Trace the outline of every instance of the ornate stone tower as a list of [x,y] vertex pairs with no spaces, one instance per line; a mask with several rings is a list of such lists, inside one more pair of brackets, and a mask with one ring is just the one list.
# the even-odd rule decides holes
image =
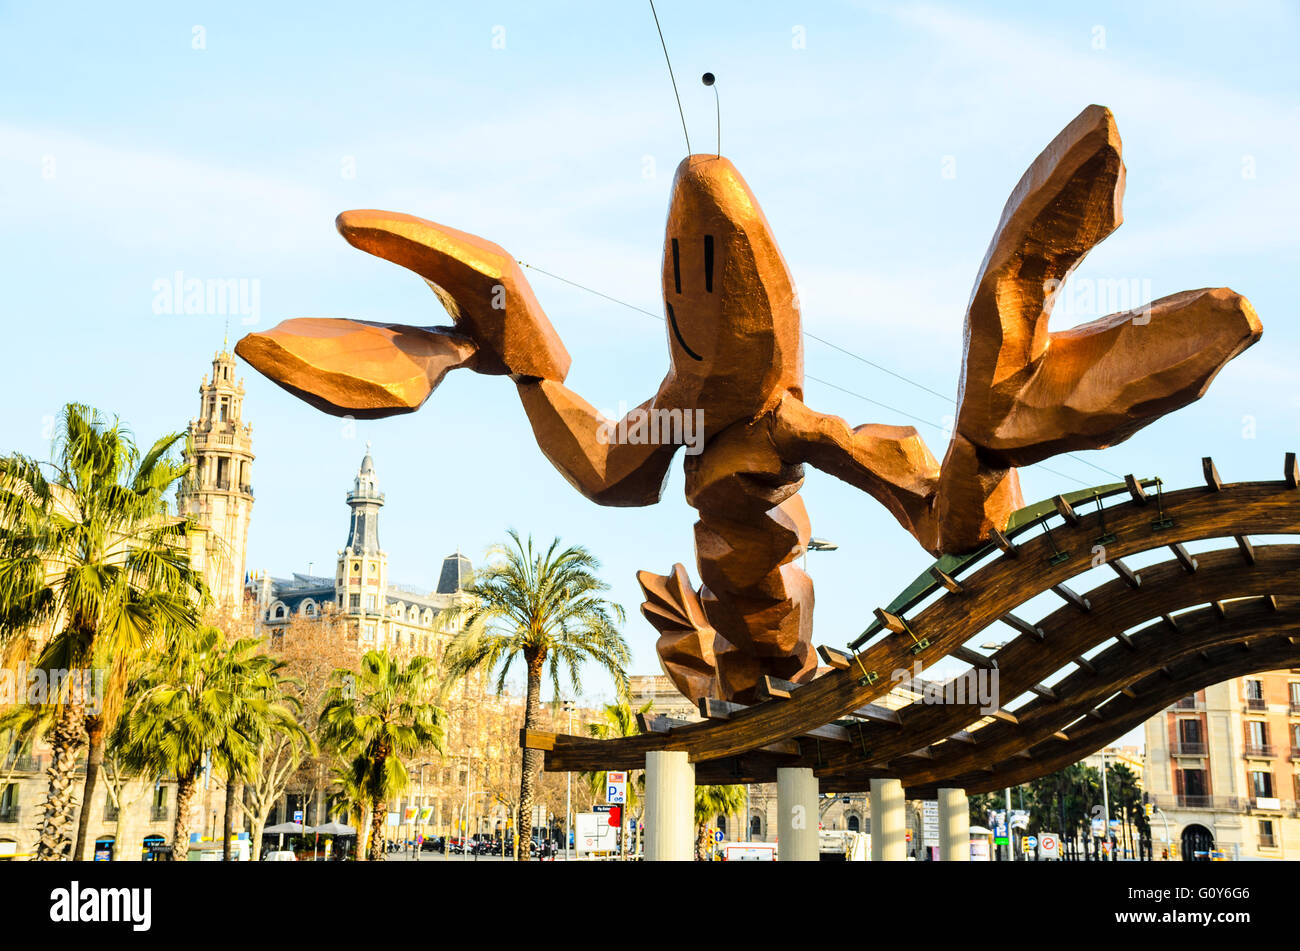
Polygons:
[[384,631],[379,629],[383,623],[387,591],[387,559],[379,544],[378,531],[379,509],[384,505],[384,495],[379,491],[374,463],[367,442],[366,453],[354,481],[354,489],[347,494],[347,502],[352,511],[347,546],[339,554],[336,584],[338,611],[349,618],[349,626],[359,634],[362,645],[374,644],[377,634],[382,638]]
[[211,379],[205,377],[200,387],[200,415],[189,423],[186,459],[192,469],[177,491],[178,512],[195,520],[200,530],[193,535],[191,560],[204,574],[218,610],[227,610],[237,617],[242,613],[248,531],[254,499],[251,484],[251,427],[242,421],[243,383],[235,378],[235,356],[223,349],[214,356]]

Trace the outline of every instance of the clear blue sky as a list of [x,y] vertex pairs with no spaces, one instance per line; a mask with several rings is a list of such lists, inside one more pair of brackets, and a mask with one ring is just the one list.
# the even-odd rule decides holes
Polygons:
[[[332,228],[338,211],[368,206],[409,212],[486,236],[523,260],[659,313],[659,253],[670,180],[685,145],[654,25],[646,3],[248,3],[0,4],[0,199],[5,323],[0,448],[45,455],[48,419],[73,398],[121,415],[143,438],[183,427],[197,409],[196,387],[223,335],[223,316],[154,313],[154,283],[174,276],[258,281],[261,328],[293,316],[334,316],[433,324],[447,319],[416,276],[348,247]],[[1160,474],[1174,486],[1198,481],[1200,456],[1215,455],[1225,479],[1277,477],[1283,452],[1299,445],[1294,304],[1300,194],[1296,59],[1300,19],[1289,3],[1050,4],[717,3],[662,0],[659,7],[696,151],[714,146],[714,99],[698,76],[715,71],[722,100],[722,145],[758,195],[799,284],[806,329],[945,393],[954,393],[969,289],[1008,192],[1036,153],[1089,102],[1116,112],[1129,170],[1125,225],[1087,258],[1074,279],[1137,281],[1153,298],[1194,287],[1228,285],[1251,298],[1266,327],[1262,342],[1227,368],[1204,400],[1090,460],[1117,473]],[[509,527],[590,546],[626,610],[637,672],[657,671],[653,633],[639,615],[635,570],[693,563],[692,522],[677,465],[660,506],[602,510],[574,493],[538,452],[509,382],[455,372],[419,414],[345,428],[248,371],[246,414],[254,422],[256,506],[249,547],[250,569],[326,571],[346,538],[345,492],[369,439],[388,500],[380,531],[395,581],[433,586],[441,557],[459,546],[476,558]],[[812,470],[803,489],[816,535],[838,542],[838,552],[809,556],[818,591],[817,640],[842,646],[930,560],[873,500]],[[569,384],[602,409],[652,394],[666,364],[663,324],[537,274],[533,286],[574,358]],[[920,430],[941,457],[947,403],[810,340],[807,372],[936,424]],[[1110,479],[1078,461],[1060,458],[1023,474],[1028,499]],[[807,400],[854,423],[910,420],[812,381]],[[1098,317],[1081,298],[1055,328]]]

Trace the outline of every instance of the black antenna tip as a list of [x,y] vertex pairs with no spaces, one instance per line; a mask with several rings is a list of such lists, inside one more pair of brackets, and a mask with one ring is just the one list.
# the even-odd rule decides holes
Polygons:
[[716,80],[714,74],[710,72],[705,72],[702,77],[702,83],[706,86],[713,86]]

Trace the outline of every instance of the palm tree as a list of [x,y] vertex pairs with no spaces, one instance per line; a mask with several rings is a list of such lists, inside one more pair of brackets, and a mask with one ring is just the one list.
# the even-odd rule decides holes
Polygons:
[[352,759],[353,782],[367,794],[372,815],[368,860],[383,861],[387,803],[405,791],[411,782],[403,757],[410,757],[429,747],[443,752],[445,712],[430,700],[436,689],[435,664],[429,657],[415,656],[406,664],[382,651],[370,651],[362,656],[359,671],[344,669],[335,671],[334,684],[326,693],[320,718],[321,740]]
[[254,638],[239,639],[226,647],[221,631],[204,626],[190,642],[154,659],[148,670],[137,701],[132,704],[113,738],[126,766],[155,777],[174,776],[177,781],[177,797],[173,836],[173,858],[184,862],[189,848],[191,807],[202,768],[210,756],[216,764],[247,771],[257,760],[257,751],[272,729],[283,728],[293,717],[287,708],[267,699],[269,658],[260,653],[261,642]]
[[[600,563],[580,545],[559,550],[560,540],[556,537],[544,554],[510,530],[512,544],[494,549],[499,558],[480,571],[466,592],[469,604],[449,612],[448,624],[464,623],[447,648],[444,662],[449,684],[479,670],[497,672],[496,693],[504,692],[507,676],[515,660],[521,657],[528,677],[523,729],[535,729],[539,719],[541,682],[545,670],[557,697],[560,693],[560,667],[566,667],[574,696],[581,693],[580,666],[591,660],[613,675],[619,697],[626,697],[628,686],[625,668],[631,657],[619,628],[626,618],[621,606],[599,597],[609,586],[595,576]],[[536,780],[542,758],[541,750],[523,750],[519,803],[520,826],[531,821]],[[531,837],[531,830],[518,829],[515,838],[516,858],[527,860],[528,848],[520,849],[520,837]]]
[[[51,630],[35,665],[44,669],[82,672],[57,696],[48,698],[56,710],[48,788],[36,857],[40,860],[64,859],[70,845],[68,831],[77,803],[73,775],[82,747],[89,744],[83,804],[93,795],[103,760],[104,740],[120,712],[133,661],[148,649],[159,647],[167,632],[191,630],[208,595],[200,575],[190,565],[186,548],[187,522],[169,517],[166,496],[187,469],[170,455],[181,434],[164,435],[141,456],[126,428],[82,404],[68,404],[63,411],[52,462],[45,463],[17,454],[0,459],[0,641],[9,641],[11,650],[26,656],[34,628]],[[73,857],[83,856],[90,810],[82,808]],[[89,697],[88,683],[91,672],[107,672]]]
[[242,809],[244,783],[257,778],[263,763],[263,750],[278,737],[286,737],[306,745],[311,743],[296,716],[300,703],[290,691],[292,680],[283,676],[285,663],[265,654],[259,654],[248,659],[246,670],[231,683],[230,689],[238,694],[239,711],[236,723],[212,750],[213,762],[226,779],[223,831],[223,861],[231,861],[233,827],[237,805]]
[[697,785],[695,789],[694,808],[694,817],[697,829],[695,853],[696,860],[703,860],[708,842],[708,823],[718,815],[734,815],[744,808],[744,787],[740,785],[723,785],[703,786]]
[[[588,724],[588,735],[601,739],[620,738],[638,735],[641,731],[637,718],[638,714],[645,715],[651,708],[654,701],[649,701],[636,712],[627,701],[621,701],[604,705],[601,712],[602,721]],[[620,815],[620,849],[624,856],[627,852],[625,831],[628,817],[639,819],[641,811],[641,792],[644,787],[644,770],[629,772],[626,790],[626,800]],[[594,798],[603,795],[606,785],[606,771],[580,773],[580,778],[584,781]]]
[[353,822],[357,832],[354,849],[354,859],[358,861],[364,860],[366,833],[369,822],[370,799],[366,789],[366,778],[369,768],[369,763],[365,756],[358,756],[345,765],[335,767],[333,771],[335,789],[328,796],[327,807],[331,816],[341,814],[347,819]]

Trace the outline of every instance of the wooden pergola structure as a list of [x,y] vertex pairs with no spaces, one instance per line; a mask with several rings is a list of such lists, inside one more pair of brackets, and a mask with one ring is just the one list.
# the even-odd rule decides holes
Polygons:
[[[773,782],[781,769],[809,768],[823,792],[862,791],[878,778],[898,779],[913,797],[933,797],[940,788],[982,792],[1022,783],[1062,768],[1101,748],[1174,701],[1208,685],[1249,673],[1300,664],[1300,545],[1252,542],[1251,537],[1300,534],[1300,474],[1295,453],[1288,453],[1280,481],[1223,483],[1211,458],[1203,459],[1204,485],[1167,493],[1158,479],[1135,479],[1068,494],[1018,511],[993,543],[970,555],[941,557],[844,648],[818,647],[825,668],[804,685],[764,679],[764,701],[751,705],[701,699],[702,723],[647,717],[641,736],[607,740],[523,730],[521,744],[544,751],[547,771],[578,771],[643,768],[651,751],[684,751],[699,784]],[[893,709],[878,703],[918,661],[928,667],[948,656],[970,665],[969,675],[996,673],[1000,698],[1032,697],[1017,707],[982,710],[979,701],[927,703],[923,697]],[[1061,606],[1035,622],[1024,619],[1022,605],[1047,591],[1060,598]],[[1066,586],[1071,579],[1104,564],[1116,577],[1081,593]],[[991,654],[970,646],[982,633],[995,628],[1015,635]],[[1170,556],[1134,570],[1124,560],[1161,550]],[[1223,547],[1192,556],[1187,543],[1224,539]]]

